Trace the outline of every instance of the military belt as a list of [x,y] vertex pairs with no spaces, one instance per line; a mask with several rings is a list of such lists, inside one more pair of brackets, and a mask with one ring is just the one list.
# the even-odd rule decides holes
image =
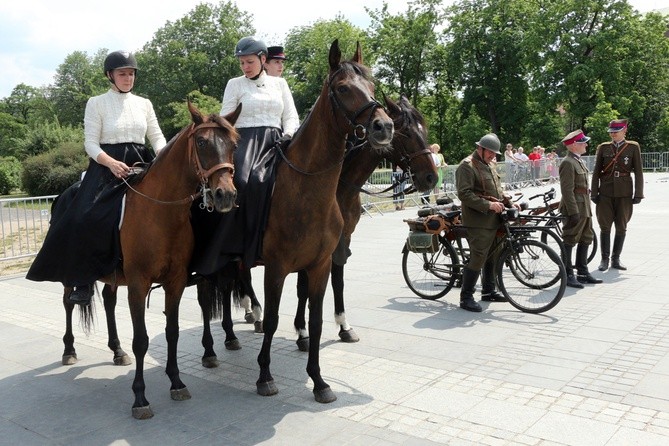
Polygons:
[[587,188],[575,188],[574,191],[575,194],[589,194],[589,189]]

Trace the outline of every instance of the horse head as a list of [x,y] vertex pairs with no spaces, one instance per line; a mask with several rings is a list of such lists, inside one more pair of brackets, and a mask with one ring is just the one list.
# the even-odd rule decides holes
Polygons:
[[367,140],[373,149],[379,151],[387,151],[393,136],[393,122],[386,113],[383,107],[374,97],[374,87],[369,69],[362,64],[361,48],[358,41],[354,56],[348,61],[341,61],[341,53],[337,39],[331,45],[329,56],[329,63],[330,69],[327,81],[328,95],[337,116],[341,115],[349,128],[348,132],[356,141],[361,143]]
[[188,136],[198,176],[203,187],[203,199],[205,206],[211,207],[219,212],[228,212],[234,207],[237,193],[233,182],[234,170],[233,157],[239,136],[237,131],[233,126],[240,114],[242,105],[240,104],[235,111],[225,116],[214,114],[205,116],[188,100],[188,107],[193,121]]
[[384,100],[389,114],[394,123],[394,136],[392,142],[391,159],[405,171],[410,172],[414,186],[420,191],[432,190],[438,181],[437,169],[432,159],[431,151],[427,142],[427,129],[425,121],[421,113],[403,95],[397,103],[384,96]]

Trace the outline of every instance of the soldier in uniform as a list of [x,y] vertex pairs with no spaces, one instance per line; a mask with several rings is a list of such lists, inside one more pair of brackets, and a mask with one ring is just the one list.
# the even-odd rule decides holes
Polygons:
[[[610,253],[611,267],[622,270],[628,269],[620,262],[620,256],[626,235],[627,225],[632,215],[634,204],[638,204],[643,198],[643,176],[640,146],[636,141],[625,141],[628,120],[624,119],[610,121],[608,131],[612,141],[600,144],[597,148],[596,157],[591,187],[591,197],[596,206],[596,214],[600,229],[601,255],[601,262],[598,269],[602,271],[608,270]],[[615,233],[612,254],[610,250],[611,240],[611,225],[615,223]],[[631,177],[634,173],[634,184]]]
[[508,300],[497,291],[494,275],[494,254],[491,250],[498,229],[501,223],[500,215],[507,206],[512,206],[508,198],[503,195],[500,176],[494,167],[493,161],[500,152],[501,142],[493,132],[482,137],[476,144],[476,151],[461,161],[456,171],[456,182],[458,196],[461,202],[463,223],[467,228],[467,238],[470,248],[470,261],[464,269],[460,297],[460,307],[468,311],[481,312],[483,308],[474,300],[473,295],[478,278],[482,274],[482,301],[503,302]]
[[[589,172],[581,156],[587,151],[587,143],[590,139],[580,130],[575,130],[561,140],[568,152],[559,167],[559,174],[561,193],[561,198],[559,210],[565,220],[563,227],[563,238],[565,249],[563,253],[563,261],[567,274],[567,286],[578,288],[583,288],[582,283],[596,284],[603,281],[590,275],[587,264],[588,248],[593,241],[594,235],[592,224],[592,215],[588,187],[588,180]],[[572,258],[572,252],[575,245],[577,245],[575,266],[577,271],[577,277],[574,277]]]

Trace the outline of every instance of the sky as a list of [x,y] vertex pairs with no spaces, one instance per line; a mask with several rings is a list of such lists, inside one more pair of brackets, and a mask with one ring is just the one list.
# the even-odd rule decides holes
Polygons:
[[[0,4],[0,65],[2,69],[0,76],[0,99],[9,96],[15,86],[21,83],[36,87],[45,86],[53,83],[56,70],[68,55],[76,51],[83,51],[92,56],[100,49],[137,51],[152,39],[154,33],[169,21],[173,22],[185,16],[200,3],[220,4],[218,0],[141,0],[129,1],[71,0],[64,2],[49,0],[3,0]],[[256,36],[265,40],[268,45],[282,44],[285,36],[290,29],[299,26],[307,26],[319,20],[329,20],[339,14],[355,25],[366,29],[370,22],[365,6],[373,10],[380,10],[385,0],[345,0],[327,1],[291,0],[257,0],[243,1],[233,0],[240,10],[250,13],[255,19]],[[668,7],[669,0],[630,0],[631,5],[641,12]],[[407,0],[386,0],[391,14],[396,14],[407,10]]]

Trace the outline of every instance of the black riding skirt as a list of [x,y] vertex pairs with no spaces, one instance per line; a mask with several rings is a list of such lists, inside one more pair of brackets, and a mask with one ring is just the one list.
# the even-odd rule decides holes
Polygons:
[[281,130],[271,127],[258,127],[256,128],[239,128],[240,137],[234,157],[235,172],[234,183],[237,190],[237,207],[227,213],[208,212],[200,207],[201,200],[196,201],[192,208],[192,223],[195,239],[195,248],[190,270],[207,276],[218,271],[228,262],[239,257],[246,267],[252,267],[261,259],[262,249],[262,239],[268,216],[275,176],[276,145],[281,135]]
[[[108,168],[91,159],[83,180],[73,185],[57,197],[52,206],[50,226],[43,244],[26,276],[29,280],[61,282],[65,286],[76,286],[89,284],[113,272],[121,259],[121,253],[119,237],[119,224],[122,198],[127,188],[124,182],[114,176]],[[108,155],[130,166],[136,163],[147,163],[153,160],[154,154],[143,145],[131,143],[100,145]]]

